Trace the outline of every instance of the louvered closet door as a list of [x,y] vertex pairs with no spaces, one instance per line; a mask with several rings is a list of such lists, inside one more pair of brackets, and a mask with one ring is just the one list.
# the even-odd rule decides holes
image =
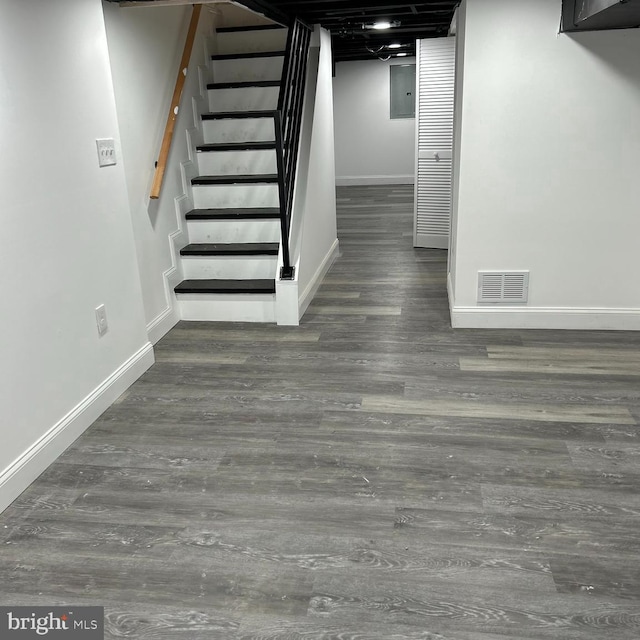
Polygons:
[[417,132],[417,149],[414,236],[414,246],[419,247],[447,249],[449,245],[452,199],[452,163],[455,63],[455,37],[419,40],[417,44],[417,112],[416,116]]

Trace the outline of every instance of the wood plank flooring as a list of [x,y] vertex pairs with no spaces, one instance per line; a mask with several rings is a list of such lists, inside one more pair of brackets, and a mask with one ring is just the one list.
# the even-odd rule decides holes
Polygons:
[[181,323],[157,345],[157,363],[0,517],[0,602],[14,604],[93,604],[106,606],[106,638],[221,640],[637,640],[640,635],[640,339],[638,333],[451,330],[445,284],[446,252],[412,249],[412,187],[342,187],[338,189],[341,254],[299,328],[235,324]]

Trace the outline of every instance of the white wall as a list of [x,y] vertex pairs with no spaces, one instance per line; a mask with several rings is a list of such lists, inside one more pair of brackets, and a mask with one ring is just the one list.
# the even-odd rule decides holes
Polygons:
[[334,100],[336,170],[337,184],[413,183],[415,178],[415,119],[390,119],[390,64],[415,64],[415,58],[398,58],[387,61],[373,60],[336,63],[336,75],[333,86]]
[[205,65],[205,41],[212,31],[212,13],[203,8],[181,104],[162,192],[159,200],[149,200],[149,194],[169,108],[192,11],[191,6],[120,7],[116,4],[104,2],[104,9],[117,109],[121,132],[123,156],[143,293],[146,323],[151,341],[156,342],[179,318],[172,287],[181,279],[173,242],[180,246],[187,243],[182,233],[182,213],[189,209],[189,185],[184,183],[180,164],[189,161],[190,151],[185,131],[201,124],[193,119],[192,98],[201,96],[197,67]]
[[[177,220],[171,196],[175,197],[175,181],[170,170],[168,177],[169,186],[164,189],[162,203],[149,200],[150,187],[175,82],[191,10],[188,6],[139,7],[121,8],[118,4],[105,2],[104,9],[123,155],[130,207],[132,215],[147,325],[152,325],[155,319],[163,316],[171,303],[166,294],[164,273],[174,267],[168,236],[177,229]],[[177,146],[186,142],[178,131],[176,138]]]
[[[300,313],[304,313],[323,277],[338,253],[336,214],[334,128],[331,39],[328,31],[316,27],[315,33],[319,50],[311,51],[311,64],[318,66],[311,71],[309,80],[315,81],[315,98],[312,109],[305,109],[307,135],[303,131],[301,144],[310,139],[308,159],[301,164],[301,171],[306,170],[306,176],[300,177],[304,184],[304,199],[295,215],[302,218],[301,239],[295,253],[299,255],[298,278]],[[310,94],[307,90],[307,103]]]
[[[467,0],[463,42],[464,54],[460,124],[459,170],[455,211],[457,243],[452,321],[458,326],[522,326],[576,328],[640,328],[640,287],[636,286],[640,265],[638,246],[640,232],[638,164],[640,146],[640,31],[628,30],[558,35],[561,0]],[[529,304],[521,309],[478,308],[476,301],[477,271],[527,269],[531,272]]]
[[464,51],[466,20],[466,3],[464,2],[456,9],[455,28],[456,41],[455,64],[454,116],[452,166],[452,209],[451,226],[452,232],[449,239],[448,264],[448,281],[449,297],[452,301],[455,296],[455,292],[457,244],[457,235],[455,231],[458,222],[457,218],[458,208],[460,160],[462,125],[462,106],[464,71]]
[[[0,28],[0,186],[3,224],[0,239],[0,269],[3,274],[3,310],[0,321],[0,510],[5,507],[154,360],[147,338],[123,166],[98,167],[95,138],[119,136],[100,0],[5,0]],[[103,338],[98,337],[94,309],[105,303],[110,328]]]

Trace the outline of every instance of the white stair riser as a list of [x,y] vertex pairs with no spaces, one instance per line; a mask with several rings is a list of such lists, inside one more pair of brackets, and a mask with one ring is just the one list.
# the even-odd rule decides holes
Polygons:
[[193,220],[188,222],[187,229],[190,243],[230,243],[253,242],[280,242],[280,221],[276,219],[250,220]]
[[203,134],[205,143],[259,141],[275,141],[274,122],[273,118],[241,118],[239,119],[203,120]]
[[199,175],[270,174],[277,173],[276,155],[275,150],[243,150],[241,151],[223,151],[199,152],[197,156]]
[[182,320],[205,321],[269,322],[276,322],[275,303],[275,294],[191,294],[182,294],[177,297]]
[[218,53],[222,54],[237,53],[249,53],[263,51],[275,51],[286,50],[287,30],[283,29],[274,29],[254,31],[222,33],[217,33],[216,37]]
[[270,279],[275,278],[277,267],[277,256],[182,256],[181,261],[184,279]]
[[214,82],[258,81],[261,80],[281,80],[283,61],[283,56],[270,56],[262,58],[245,58],[222,60],[213,60],[211,63]]
[[193,185],[193,201],[195,209],[212,208],[279,207],[278,184],[241,184],[239,185]]
[[245,87],[241,88],[217,89],[208,89],[209,109],[212,112],[239,111],[268,110],[274,110],[277,106],[279,87]]

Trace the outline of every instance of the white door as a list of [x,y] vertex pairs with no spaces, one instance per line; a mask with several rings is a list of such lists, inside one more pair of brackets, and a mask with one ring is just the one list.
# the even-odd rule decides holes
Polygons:
[[415,190],[414,247],[447,249],[449,245],[452,201],[452,165],[455,65],[455,37],[420,39],[417,43],[417,59],[416,82],[417,86],[416,115],[416,148],[417,152]]

